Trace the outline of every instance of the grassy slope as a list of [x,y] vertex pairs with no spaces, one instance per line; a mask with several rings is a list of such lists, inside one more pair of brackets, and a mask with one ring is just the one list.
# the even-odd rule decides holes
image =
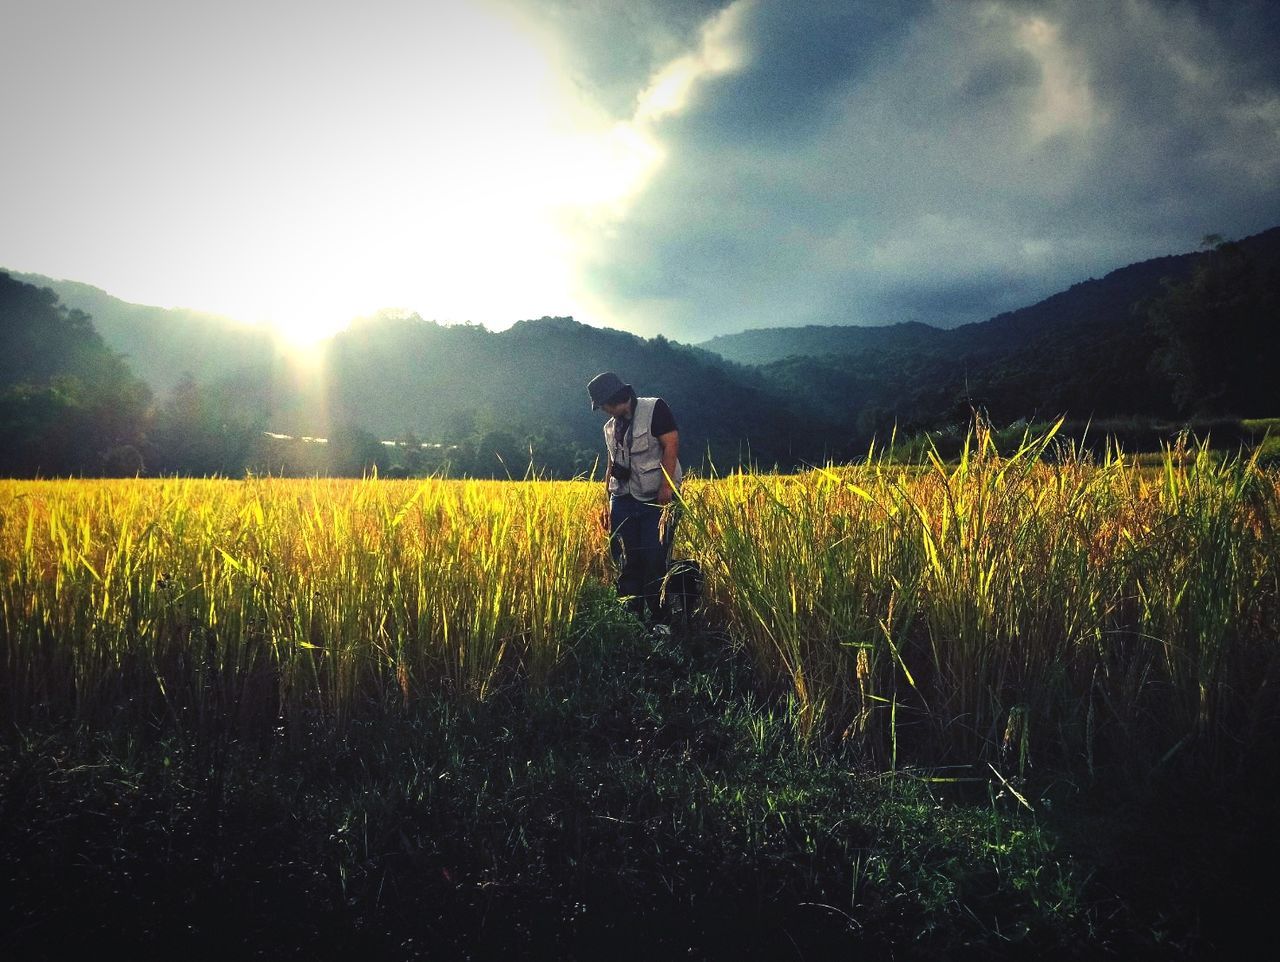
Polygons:
[[0,951],[12,958],[66,958],[77,952],[146,947],[191,957],[424,958],[503,957],[516,948],[540,958],[821,958],[892,949],[897,958],[1191,958],[1226,944],[1232,932],[1220,925],[1265,895],[1244,885],[1239,867],[1260,851],[1239,849],[1256,817],[1212,809],[1240,801],[1130,792],[1101,806],[1047,783],[1032,814],[985,783],[950,787],[901,776],[894,782],[858,774],[855,761],[798,749],[786,722],[754,688],[744,658],[712,635],[654,644],[602,602],[591,608],[574,654],[544,693],[508,689],[481,707],[373,706],[345,732],[280,733],[269,745],[191,743],[176,735],[122,725],[113,736],[61,731],[6,733],[0,749]]

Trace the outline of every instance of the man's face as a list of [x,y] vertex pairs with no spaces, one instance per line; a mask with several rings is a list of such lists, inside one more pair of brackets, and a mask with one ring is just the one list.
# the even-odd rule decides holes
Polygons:
[[629,417],[630,411],[630,399],[616,404],[604,403],[600,406],[608,416],[615,418],[624,417]]

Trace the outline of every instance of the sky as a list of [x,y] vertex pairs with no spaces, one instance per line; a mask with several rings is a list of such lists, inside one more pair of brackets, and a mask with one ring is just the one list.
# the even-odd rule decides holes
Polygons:
[[0,267],[90,283],[133,303],[192,308],[274,325],[299,342],[325,336],[356,318],[387,309],[498,328],[547,314],[691,343],[753,327],[918,321],[947,327],[988,318],[1137,260],[1195,249],[1208,233],[1236,239],[1280,224],[1280,3],[1263,0],[462,0],[3,0],[0,69],[4,145],[0,153]]

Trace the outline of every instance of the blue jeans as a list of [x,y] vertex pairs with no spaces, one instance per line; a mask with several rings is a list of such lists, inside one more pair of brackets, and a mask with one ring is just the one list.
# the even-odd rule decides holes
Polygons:
[[618,595],[628,597],[627,607],[638,617],[645,618],[646,607],[650,623],[666,623],[668,614],[661,603],[661,584],[666,572],[667,548],[660,525],[662,512],[661,506],[637,500],[629,495],[613,495],[610,500],[611,557],[621,566],[616,588]]

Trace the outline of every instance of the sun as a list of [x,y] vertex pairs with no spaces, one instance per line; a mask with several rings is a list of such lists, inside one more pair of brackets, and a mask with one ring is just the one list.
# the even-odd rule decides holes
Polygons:
[[395,5],[379,18],[358,5],[336,5],[300,19],[270,3],[251,16],[238,8],[200,14],[204,29],[185,31],[171,46],[158,46],[143,33],[120,32],[117,59],[166,65],[167,84],[141,83],[131,72],[103,70],[102,91],[124,147],[76,175],[82,203],[85,223],[128,224],[129,230],[103,245],[98,231],[78,230],[83,246],[66,245],[57,257],[99,261],[96,268],[58,267],[59,276],[88,278],[139,303],[194,309],[273,328],[284,343],[300,349],[323,341],[356,319],[392,308],[442,322],[477,322],[496,328],[542,315],[572,315],[591,324],[589,261],[664,157],[655,125],[687,100],[706,57],[666,72],[679,83],[664,83],[628,117],[609,116],[574,82],[562,50],[516,0],[435,0]]
[[221,190],[240,216],[225,226],[223,250],[208,260],[222,264],[219,311],[272,326],[285,343],[300,349],[329,337],[357,318],[391,308],[442,322],[477,322],[498,329],[530,316],[584,314],[576,268],[587,231],[616,213],[661,157],[644,130],[593,115],[576,100],[537,37],[497,6],[461,2],[443,4],[450,14],[425,33],[412,69],[345,96],[346,108],[306,121],[294,117],[270,138],[274,149],[265,168],[239,169],[244,182]]

